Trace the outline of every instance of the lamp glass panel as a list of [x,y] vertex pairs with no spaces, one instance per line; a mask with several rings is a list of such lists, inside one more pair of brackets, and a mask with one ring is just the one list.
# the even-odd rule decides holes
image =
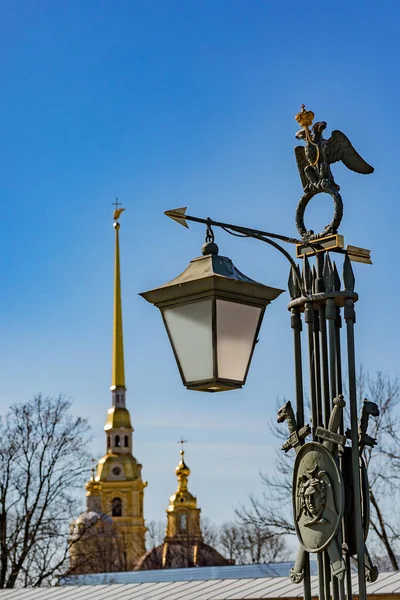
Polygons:
[[213,378],[212,322],[212,300],[208,299],[167,309],[163,313],[176,355],[186,382],[198,381]]
[[262,309],[258,307],[217,299],[216,304],[217,328],[217,354],[218,376],[220,378],[242,381],[244,380],[255,340],[258,325]]

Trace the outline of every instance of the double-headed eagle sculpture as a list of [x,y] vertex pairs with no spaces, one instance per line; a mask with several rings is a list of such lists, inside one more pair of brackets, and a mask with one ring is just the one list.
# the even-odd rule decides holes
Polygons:
[[302,129],[296,133],[296,138],[305,141],[305,147],[301,146],[295,147],[296,160],[304,192],[312,193],[336,191],[340,189],[334,180],[330,167],[335,162],[342,161],[346,167],[358,173],[369,174],[375,170],[357,152],[345,134],[338,130],[334,130],[329,140],[323,137],[323,132],[328,124],[324,121],[316,122],[313,126],[314,112],[307,110],[303,104],[301,110],[295,117],[297,122],[301,125]]

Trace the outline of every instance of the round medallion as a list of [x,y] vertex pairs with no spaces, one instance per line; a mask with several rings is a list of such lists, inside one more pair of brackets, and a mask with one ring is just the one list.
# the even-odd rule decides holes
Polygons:
[[331,541],[336,535],[340,526],[344,510],[344,488],[341,474],[332,455],[323,445],[317,442],[311,442],[303,445],[297,455],[293,475],[293,507],[296,532],[299,540],[303,547],[309,552],[320,552],[329,545]]
[[118,466],[114,466],[116,467],[113,467],[112,471],[113,475],[118,476],[121,474],[121,468]]

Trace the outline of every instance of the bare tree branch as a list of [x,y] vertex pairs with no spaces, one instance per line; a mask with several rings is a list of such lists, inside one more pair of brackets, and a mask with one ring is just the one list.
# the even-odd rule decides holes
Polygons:
[[76,515],[77,505],[74,495],[74,490],[81,487],[87,475],[88,456],[87,447],[89,427],[85,419],[70,415],[71,401],[61,396],[49,399],[39,395],[27,402],[13,405],[8,415],[0,420],[0,588],[11,588],[17,585],[41,585],[65,569],[70,544],[69,535],[69,521]]

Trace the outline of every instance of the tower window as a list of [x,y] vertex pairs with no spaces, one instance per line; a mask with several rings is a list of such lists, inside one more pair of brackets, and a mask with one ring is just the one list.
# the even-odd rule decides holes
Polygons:
[[179,524],[180,530],[181,532],[185,532],[187,527],[187,517],[185,513],[184,513],[179,516]]
[[187,517],[186,513],[182,513],[179,517],[179,526],[180,532],[186,532],[187,526]]
[[119,497],[115,497],[112,501],[112,516],[117,517],[123,516],[122,515],[122,502],[120,498]]
[[111,445],[111,440],[110,436],[107,436],[107,445],[109,449]]
[[128,437],[126,434],[124,438],[124,443],[125,447],[129,447],[129,442]]
[[118,393],[116,396],[116,400],[118,404],[119,403],[120,397]]
[[121,436],[117,435],[115,437],[115,445],[116,447],[120,447],[120,437]]

